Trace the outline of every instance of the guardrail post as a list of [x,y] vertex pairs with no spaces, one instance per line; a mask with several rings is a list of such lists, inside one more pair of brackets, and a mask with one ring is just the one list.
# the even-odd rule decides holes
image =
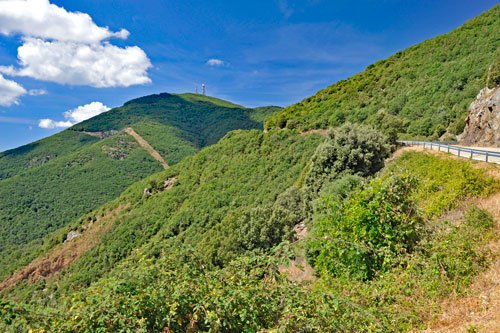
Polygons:
[[458,148],[458,154],[459,158],[461,155],[460,154],[461,150],[462,149]]
[[487,163],[488,161],[489,154],[487,151],[486,153],[486,159],[485,157],[486,161]]
[[450,151],[450,147],[448,144],[447,148],[447,152],[449,155]]
[[473,157],[473,151],[471,148],[470,153],[471,153],[470,158],[471,160]]

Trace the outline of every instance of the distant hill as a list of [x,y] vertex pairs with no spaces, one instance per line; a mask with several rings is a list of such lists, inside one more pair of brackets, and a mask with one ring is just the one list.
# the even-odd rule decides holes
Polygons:
[[274,107],[250,109],[222,100],[206,96],[191,94],[174,95],[165,93],[139,98],[42,140],[0,154],[0,235],[0,275],[9,273],[1,267],[4,260],[12,265],[11,258],[7,253],[13,253],[26,244],[37,240],[82,215],[117,197],[129,185],[151,174],[163,169],[161,164],[153,158],[129,135],[122,131],[130,126],[158,152],[169,165],[174,165],[185,157],[194,154],[203,147],[216,142],[230,131],[237,129],[262,129],[262,118],[278,109]]
[[339,125],[347,121],[372,124],[386,131],[393,131],[403,138],[424,138],[437,139],[447,132],[452,136],[461,133],[464,127],[468,106],[488,80],[490,68],[495,70],[497,79],[500,57],[500,5],[496,5],[489,11],[471,20],[450,33],[428,40],[368,66],[366,70],[349,78],[336,83],[270,117],[266,123],[266,128],[296,128],[302,131],[312,129]]

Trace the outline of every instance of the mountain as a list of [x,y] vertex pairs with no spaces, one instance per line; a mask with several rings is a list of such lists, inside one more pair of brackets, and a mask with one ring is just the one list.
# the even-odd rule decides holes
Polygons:
[[447,133],[449,139],[461,133],[465,125],[468,106],[478,93],[486,84],[486,80],[495,81],[500,77],[499,67],[500,59],[499,39],[500,33],[500,5],[496,5],[491,10],[471,20],[452,32],[429,40],[397,53],[390,57],[368,66],[366,70],[347,79],[338,82],[320,91],[316,94],[271,116],[266,122],[266,128],[296,128],[302,131],[339,125],[346,121],[371,124],[387,132],[395,132],[401,138],[427,138],[435,140]]
[[[411,331],[429,327],[445,306],[466,293],[482,295],[472,283],[479,276],[494,276],[495,258],[487,249],[498,249],[498,197],[500,189],[497,166],[455,159],[441,152],[430,153],[406,149],[393,152],[390,127],[380,131],[364,124],[345,123],[327,130],[309,131],[323,115],[318,111],[293,106],[275,114],[268,108],[250,110],[213,101],[220,107],[242,112],[255,121],[266,118],[267,130],[243,129],[229,132],[219,140],[169,167],[133,183],[116,197],[98,208],[74,218],[40,238],[39,244],[29,244],[20,250],[10,252],[1,269],[8,272],[0,283],[0,328],[5,331],[102,332],[323,332],[388,332]],[[190,95],[159,102],[157,96],[136,99],[117,112],[104,114],[106,121],[90,120],[72,128],[77,134],[107,135],[108,131],[132,128],[157,151],[170,151],[134,123],[158,122],[166,116],[153,112],[159,104],[192,103]],[[188,116],[180,113],[179,118],[169,118],[169,124],[182,132],[183,138],[194,145],[215,142]],[[497,6],[467,24],[479,40],[490,37],[491,29],[499,25]],[[486,296],[477,300],[478,312],[495,306]],[[423,78],[414,77],[407,87],[412,91],[420,89]],[[147,119],[136,121],[129,108],[138,108]],[[359,75],[371,82],[378,74],[369,69]],[[483,63],[495,61],[493,54],[487,60],[473,51],[470,56]],[[206,120],[215,126],[226,117],[219,115]],[[391,77],[393,68],[382,66],[380,75]],[[462,45],[470,34],[456,34],[456,42]],[[435,43],[436,50],[427,45],[429,53],[440,53],[443,46]],[[124,132],[102,140],[129,138]],[[351,103],[348,96],[338,100],[340,104]],[[436,69],[446,59],[434,60]],[[321,123],[320,129],[338,123]],[[25,265],[16,257],[29,258]],[[292,127],[290,119],[298,119]],[[411,66],[408,71],[420,72]],[[106,144],[100,140],[92,145]]]
[[44,245],[41,238],[118,196],[122,191],[135,182],[161,170],[168,165],[174,165],[187,156],[192,155],[202,148],[217,141],[232,130],[262,128],[262,115],[276,111],[276,107],[249,109],[216,98],[192,94],[159,94],[136,99],[48,138],[0,154],[0,271],[0,278],[9,274],[14,267],[29,262],[30,256],[23,252],[29,242],[31,249]]

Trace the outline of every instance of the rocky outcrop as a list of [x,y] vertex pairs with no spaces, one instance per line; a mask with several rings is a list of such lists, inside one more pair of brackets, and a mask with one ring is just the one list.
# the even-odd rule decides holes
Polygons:
[[487,146],[500,147],[500,87],[496,87],[492,89],[486,88],[482,89],[474,102],[470,106],[465,128],[463,134],[460,136],[459,141],[461,145],[476,146]]
[[66,243],[76,238],[81,236],[82,234],[77,231],[70,231],[66,236],[66,238],[64,242],[65,243]]

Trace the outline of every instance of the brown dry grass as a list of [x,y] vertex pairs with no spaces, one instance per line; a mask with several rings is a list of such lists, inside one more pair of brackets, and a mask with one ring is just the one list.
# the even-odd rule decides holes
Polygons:
[[[494,256],[494,261],[488,270],[483,272],[477,276],[466,295],[458,296],[454,295],[444,300],[441,304],[441,315],[429,325],[429,327],[425,332],[445,333],[446,332],[500,332],[500,262],[499,258],[500,242],[498,239],[488,245]],[[498,219],[496,229],[498,235],[500,231]],[[500,200],[500,194],[496,194],[496,200]]]
[[329,136],[328,135],[329,130],[327,129],[311,129],[313,130],[304,131],[299,134],[303,136],[316,134],[325,137]]
[[[466,295],[453,295],[446,299],[440,304],[441,314],[438,318],[430,323],[426,332],[442,333],[447,332],[500,332],[500,236],[487,245],[493,255],[493,263],[488,269],[477,276]],[[496,193],[486,198],[479,198],[464,202],[463,206],[475,205],[486,210],[493,216],[496,226],[496,235],[500,234],[500,193]],[[484,162],[474,161],[470,163],[476,168],[484,169],[489,176],[500,179],[500,166]],[[424,150],[427,153],[444,158],[464,159],[459,157],[432,150]],[[399,156],[405,151],[423,151],[423,147],[406,147],[397,151],[394,155]],[[455,211],[460,215],[461,209],[459,208]]]
[[296,257],[296,259],[291,261],[288,266],[279,266],[279,271],[286,276],[289,281],[295,282],[299,282],[314,281],[315,279],[315,273],[314,269],[307,261],[305,255],[301,255]]
[[46,255],[35,260],[21,269],[15,272],[9,277],[0,283],[0,291],[14,286],[21,281],[26,281],[29,283],[33,283],[42,278],[47,278],[55,275],[70,265],[81,256],[93,248],[100,243],[102,236],[110,230],[114,224],[115,218],[118,214],[126,208],[126,206],[120,206],[99,218],[94,222],[88,225],[82,235],[67,242],[56,246]]

